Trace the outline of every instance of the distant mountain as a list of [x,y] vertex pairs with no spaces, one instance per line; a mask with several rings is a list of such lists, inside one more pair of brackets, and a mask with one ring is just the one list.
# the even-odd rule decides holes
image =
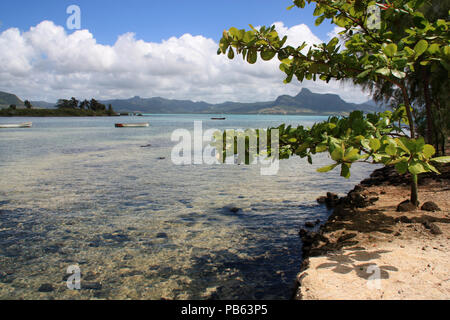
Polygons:
[[[106,105],[112,104],[114,110],[118,112],[133,112],[137,111],[150,114],[155,113],[167,114],[180,113],[241,114],[279,114],[322,115],[345,114],[355,110],[361,110],[367,112],[383,111],[383,108],[379,106],[372,100],[362,104],[348,103],[335,94],[320,94],[311,92],[309,89],[303,88],[297,96],[283,95],[272,101],[250,103],[228,102],[217,104],[212,104],[204,102],[196,102],[189,100],[172,100],[159,97],[149,98],[141,98],[137,96],[129,99],[122,99],[104,100],[100,102]],[[4,107],[9,107],[10,104],[15,104],[23,107],[23,103],[16,95],[0,92],[0,105],[4,104]],[[31,101],[32,105],[37,108],[54,108],[57,103],[50,103],[42,101]]]
[[33,107],[38,108],[49,109],[56,108],[56,103],[51,103],[43,101],[30,101]]
[[204,102],[195,102],[188,100],[173,100],[161,98],[146,98],[134,97],[130,99],[121,99],[101,101],[105,105],[111,104],[116,111],[127,112],[139,111],[143,113],[201,113],[230,114],[234,113],[241,114],[320,114],[326,115],[337,114],[344,114],[356,110],[361,110],[367,112],[372,112],[382,110],[375,103],[371,102],[360,104],[349,103],[344,101],[337,94],[320,94],[311,92],[309,89],[303,88],[299,94],[295,96],[283,95],[272,101],[250,103],[228,102],[217,104],[211,104]]
[[13,104],[17,106],[17,107],[24,106],[24,102],[17,97],[16,95],[0,91],[0,108],[6,108]]

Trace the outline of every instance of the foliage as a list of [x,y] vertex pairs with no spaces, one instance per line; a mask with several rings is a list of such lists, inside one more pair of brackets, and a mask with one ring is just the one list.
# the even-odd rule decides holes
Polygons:
[[25,99],[24,104],[27,109],[31,109],[32,107],[32,103],[31,105],[30,101],[26,100]]
[[[111,115],[105,111],[100,111],[84,110],[68,108],[54,109],[41,109],[35,108],[31,109],[23,108],[21,109],[0,109],[0,117],[76,117],[99,116],[107,116]],[[116,115],[115,113],[112,115]]]
[[[218,54],[227,54],[230,59],[235,58],[235,52],[242,55],[243,59],[252,64],[256,62],[259,56],[266,61],[277,57],[280,62],[280,68],[286,75],[285,83],[290,82],[294,76],[300,81],[321,79],[325,81],[351,79],[356,83],[386,81],[398,87],[402,92],[411,130],[411,137],[415,135],[410,99],[407,92],[406,82],[418,72],[416,68],[418,64],[432,72],[442,68],[450,73],[449,21],[442,19],[428,20],[420,10],[424,5],[424,1],[415,0],[411,1],[401,0],[391,1],[389,6],[383,9],[379,28],[370,28],[368,24],[371,15],[369,7],[377,5],[376,1],[312,0],[295,0],[293,5],[303,9],[305,2],[317,4],[313,15],[317,16],[316,25],[321,24],[325,19],[329,19],[338,26],[345,29],[339,34],[346,39],[345,48],[341,48],[337,36],[328,42],[308,47],[307,42],[296,47],[285,45],[287,37],[280,38],[274,26],[257,29],[250,25],[251,30],[239,30],[233,27],[224,32],[219,44]],[[396,27],[401,20],[411,22],[398,31]]]
[[[219,146],[218,142],[223,136],[223,148],[220,156],[223,162],[227,155],[238,154],[236,140],[246,136],[246,157],[239,155],[238,162],[250,163],[258,152],[254,149],[249,151],[249,140],[253,138],[257,142],[262,134],[267,134],[270,138],[270,131],[274,129],[279,130],[280,141],[279,146],[279,153],[280,159],[287,159],[294,155],[307,159],[312,164],[312,156],[318,153],[328,152],[334,162],[317,170],[321,172],[328,172],[340,166],[341,177],[349,178],[351,165],[356,162],[362,162],[381,163],[385,165],[394,165],[398,172],[402,174],[409,172],[415,175],[426,172],[440,173],[431,162],[450,162],[450,156],[433,158],[435,151],[434,147],[425,143],[424,138],[412,139],[406,136],[401,125],[397,124],[406,118],[404,108],[396,112],[386,111],[382,113],[366,114],[356,110],[346,117],[330,117],[325,121],[314,124],[311,128],[286,126],[283,124],[278,127],[267,130],[249,130],[242,132],[229,131],[229,136],[218,131],[215,135],[216,142],[214,146]],[[271,153],[269,140],[267,152]],[[234,137],[236,143],[231,142]]]
[[[219,44],[218,54],[226,54],[231,59],[235,59],[235,52],[250,64],[255,64],[259,56],[264,62],[277,57],[280,62],[280,70],[286,74],[285,83],[291,82],[294,77],[301,82],[305,80],[350,80],[357,84],[368,84],[394,93],[398,97],[394,112],[364,116],[360,112],[352,113],[349,117],[339,118],[333,117],[308,129],[279,126],[281,140],[280,157],[285,158],[295,154],[312,161],[311,154],[328,151],[335,163],[319,170],[325,172],[340,166],[342,176],[349,177],[351,165],[356,161],[370,161],[387,165],[394,164],[399,172],[412,174],[411,201],[417,205],[417,175],[423,172],[437,171],[430,161],[449,161],[448,157],[432,158],[436,151],[434,147],[425,143],[423,138],[416,139],[416,130],[413,116],[416,112],[413,102],[416,97],[411,92],[412,83],[417,83],[422,76],[426,75],[421,85],[426,109],[427,125],[431,133],[432,119],[431,102],[435,100],[436,91],[430,90],[430,82],[440,80],[430,74],[443,74],[447,80],[450,70],[450,22],[435,15],[424,15],[430,4],[434,5],[437,1],[411,0],[394,0],[385,2],[349,0],[294,0],[292,7],[304,8],[306,4],[315,4],[314,16],[317,16],[316,26],[327,19],[344,30],[340,34],[346,45],[341,47],[339,38],[335,37],[327,43],[309,46],[305,42],[296,47],[286,45],[287,37],[280,38],[274,26],[257,29],[250,25],[250,30],[232,28],[225,30]],[[379,24],[373,25],[373,8],[382,8]],[[402,122],[408,124],[410,138],[406,137],[400,126]],[[448,101],[444,101],[443,109],[447,108]]]
[[[59,99],[57,104],[57,108],[62,109],[77,109],[98,112],[105,112],[107,109],[105,105],[99,102],[95,99],[91,99],[90,101],[86,100],[85,100],[81,102],[76,99],[77,98],[72,97],[70,100],[64,99]],[[112,105],[109,105],[108,110],[108,114],[112,115],[115,114],[114,110],[112,109]]]

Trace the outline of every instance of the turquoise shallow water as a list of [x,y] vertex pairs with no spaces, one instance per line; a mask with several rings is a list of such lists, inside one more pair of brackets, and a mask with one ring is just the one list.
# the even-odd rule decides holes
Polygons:
[[[285,299],[291,296],[294,279],[301,262],[301,244],[297,233],[305,221],[327,218],[329,213],[314,200],[329,190],[343,195],[374,169],[366,165],[354,166],[351,180],[341,178],[337,170],[328,175],[317,173],[315,169],[331,162],[325,155],[316,157],[312,166],[299,157],[281,161],[279,173],[274,176],[260,176],[260,166],[214,165],[175,165],[169,160],[174,143],[170,139],[173,130],[181,128],[193,131],[194,120],[203,120],[203,128],[265,128],[283,123],[310,125],[324,117],[261,115],[226,115],[226,121],[211,121],[212,115],[153,115],[145,117],[92,118],[1,118],[0,123],[14,123],[33,121],[32,129],[7,129],[0,132],[0,299],[32,298],[43,299],[161,299]],[[101,283],[101,288],[70,290],[66,287],[66,268],[71,265],[80,265],[83,283]],[[144,122],[151,122],[150,128],[114,128],[114,122]],[[44,294],[37,289],[44,283],[52,284],[53,291]],[[230,211],[232,207],[241,208],[236,212]]]

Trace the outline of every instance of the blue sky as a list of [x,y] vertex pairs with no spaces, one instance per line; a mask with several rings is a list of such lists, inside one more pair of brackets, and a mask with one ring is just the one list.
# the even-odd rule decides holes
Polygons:
[[[186,99],[216,103],[227,101],[255,102],[273,100],[283,94],[296,95],[304,86],[314,92],[339,94],[344,100],[352,102],[363,102],[368,100],[367,94],[349,84],[306,81],[283,84],[284,74],[280,72],[278,59],[267,62],[258,61],[255,65],[249,65],[237,57],[231,61],[224,55],[217,56],[218,42],[224,29],[232,27],[249,29],[248,24],[258,26],[275,24],[280,36],[288,35],[288,44],[296,46],[305,41],[311,45],[330,40],[330,35],[337,30],[327,20],[319,27],[314,26],[313,4],[303,9],[295,8],[289,11],[287,7],[293,3],[289,0],[230,0],[226,1],[186,0],[159,1],[139,0],[118,1],[94,0],[69,1],[63,0],[0,0],[0,91],[15,93],[24,100],[43,100],[53,102],[60,98],[76,97],[82,99],[94,97],[98,99],[127,98],[135,96]],[[68,30],[66,22],[70,15],[66,11],[70,5],[78,5],[81,10],[81,30]]]
[[70,5],[75,4],[81,8],[82,16],[82,28],[90,29],[100,44],[112,44],[117,40],[117,36],[129,32],[134,32],[138,38],[147,41],[159,41],[174,36],[178,37],[186,33],[208,37],[218,41],[223,30],[232,26],[240,28],[248,28],[248,24],[259,25],[269,25],[276,21],[283,21],[284,25],[289,27],[301,23],[307,24],[319,38],[326,39],[326,34],[333,29],[329,23],[325,23],[319,27],[314,27],[313,6],[308,6],[302,10],[286,10],[293,3],[289,0],[230,0],[226,1],[212,0],[178,0],[164,1],[134,0],[87,0],[81,1],[67,0],[1,0],[0,5],[0,31],[13,27],[17,27],[22,30],[26,30],[44,20],[50,20],[59,25],[65,25],[67,17],[66,8]]

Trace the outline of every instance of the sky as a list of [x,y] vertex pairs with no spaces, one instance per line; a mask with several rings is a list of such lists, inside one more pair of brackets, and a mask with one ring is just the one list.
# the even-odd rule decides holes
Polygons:
[[[60,98],[76,97],[81,99],[94,97],[99,99],[160,96],[165,98],[186,99],[216,103],[227,101],[253,102],[271,100],[282,94],[296,95],[304,86],[314,92],[339,94],[345,101],[362,102],[368,100],[367,94],[350,84],[306,81],[302,83],[296,82],[286,85],[281,82],[284,78],[276,60],[249,65],[238,58],[230,60],[224,55],[217,56],[218,43],[224,29],[232,27],[249,29],[248,24],[258,26],[275,24],[279,33],[288,36],[288,44],[297,46],[304,41],[314,44],[329,40],[337,31],[328,21],[318,27],[314,26],[313,5],[308,6],[304,9],[285,9],[293,3],[289,0],[231,0],[225,1],[187,0],[158,1],[138,0],[117,1],[93,0],[73,1],[59,0],[1,0],[0,6],[0,91],[15,93],[24,100],[41,100],[53,102]],[[67,14],[67,7],[77,5],[80,9],[80,30],[71,30],[67,24],[73,12]]]

